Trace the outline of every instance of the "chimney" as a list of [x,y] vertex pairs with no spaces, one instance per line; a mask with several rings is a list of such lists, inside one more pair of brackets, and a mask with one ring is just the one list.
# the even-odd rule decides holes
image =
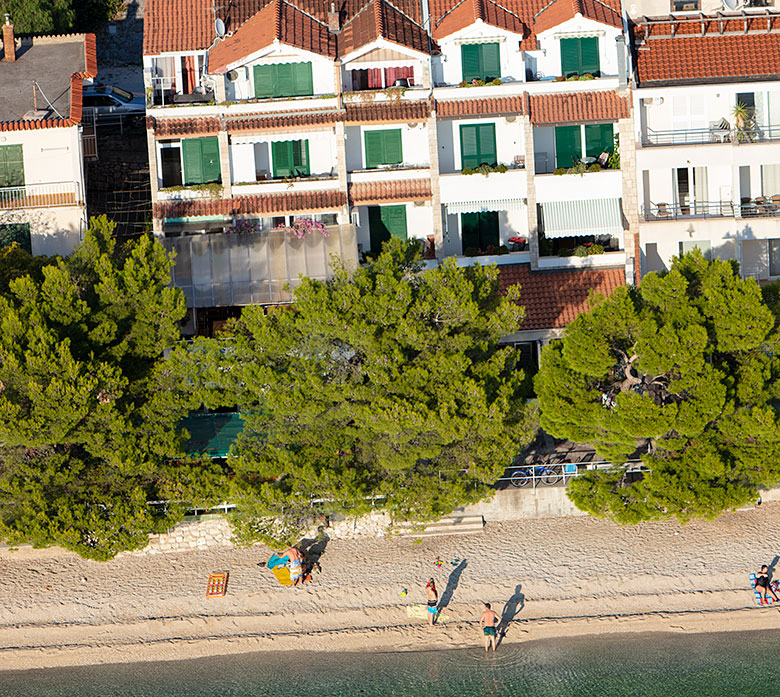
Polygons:
[[624,88],[627,86],[628,78],[626,47],[623,36],[616,36],[617,63],[618,71],[619,87]]
[[330,8],[330,12],[328,14],[328,29],[330,33],[336,34],[340,32],[340,13],[336,11],[335,2],[331,2]]
[[4,60],[7,62],[15,62],[16,58],[15,49],[14,27],[10,22],[10,16],[7,12],[5,15],[5,23],[2,28],[3,45],[4,53]]

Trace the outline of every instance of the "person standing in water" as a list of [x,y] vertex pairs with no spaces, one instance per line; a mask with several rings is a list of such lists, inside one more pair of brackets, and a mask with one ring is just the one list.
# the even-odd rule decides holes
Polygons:
[[482,628],[485,639],[485,649],[487,654],[490,645],[495,653],[497,637],[496,626],[500,621],[496,612],[492,611],[490,603],[486,602],[480,620],[480,627]]
[[438,601],[438,593],[436,588],[434,579],[430,578],[426,586],[428,617],[428,623],[432,626],[434,623],[436,618]]

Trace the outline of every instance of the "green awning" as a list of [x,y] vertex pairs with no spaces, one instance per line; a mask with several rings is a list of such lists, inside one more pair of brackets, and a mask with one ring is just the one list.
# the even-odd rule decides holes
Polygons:
[[182,421],[181,426],[189,432],[190,437],[185,446],[185,451],[191,455],[206,455],[211,457],[212,459],[226,457],[232,445],[243,428],[243,421],[239,413],[225,413],[203,414],[198,413],[190,415]]
[[619,197],[598,199],[576,200],[553,202],[547,202],[540,204],[541,210],[541,220],[545,237],[549,239],[574,236],[603,235],[619,236],[623,231],[621,206]]

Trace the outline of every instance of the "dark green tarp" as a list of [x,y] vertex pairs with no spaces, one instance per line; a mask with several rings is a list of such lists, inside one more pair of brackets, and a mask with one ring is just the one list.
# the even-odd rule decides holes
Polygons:
[[216,413],[212,414],[191,414],[181,422],[181,426],[189,432],[190,437],[185,446],[186,452],[191,455],[207,455],[213,458],[226,457],[232,445],[243,428],[243,422],[239,413]]

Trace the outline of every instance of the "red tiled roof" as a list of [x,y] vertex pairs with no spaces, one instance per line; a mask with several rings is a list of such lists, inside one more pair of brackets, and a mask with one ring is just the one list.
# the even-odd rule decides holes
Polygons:
[[629,117],[629,99],[618,96],[614,91],[595,91],[585,92],[538,95],[531,95],[529,99],[530,105],[530,121],[535,124],[580,123],[591,121],[613,121]]
[[205,117],[165,118],[156,118],[152,116],[147,116],[146,120],[148,128],[152,129],[156,137],[163,138],[192,135],[197,134],[214,134],[219,132],[220,128],[220,119],[217,117]]
[[146,0],[144,15],[144,33],[143,54],[150,55],[173,51],[186,51],[206,49],[214,39],[214,18],[211,0]]
[[368,105],[345,104],[346,114],[344,121],[349,124],[372,122],[416,122],[427,120],[430,114],[430,103],[426,100],[405,101],[393,101],[376,103]]
[[744,17],[729,19],[701,16],[697,22],[666,22],[654,20],[649,25],[641,23],[634,27],[636,76],[639,84],[680,82],[699,83],[714,79],[763,79],[780,75],[780,13],[769,12],[748,14]]
[[336,56],[336,44],[334,35],[329,32],[326,26],[296,8],[285,0],[273,0],[269,4],[211,49],[209,53],[209,71],[214,74],[224,73],[232,63],[236,62],[269,45],[276,40],[282,43],[333,58]]
[[598,0],[552,0],[535,15],[532,27],[535,34],[545,31],[575,17],[578,13],[585,17],[600,23],[622,28],[622,22],[619,2]]
[[478,116],[492,114],[522,114],[526,112],[523,106],[523,98],[519,96],[505,97],[436,101],[436,107],[437,117]]
[[430,179],[413,179],[411,180],[399,180],[379,182],[365,182],[353,183],[349,185],[349,198],[352,205],[380,204],[395,201],[409,201],[431,199],[431,184]]
[[590,307],[588,300],[591,291],[609,296],[617,287],[625,285],[625,267],[583,269],[554,271],[531,271],[529,264],[498,265],[499,275],[499,287],[502,294],[510,286],[520,284],[521,288],[519,304],[525,307],[526,313],[525,318],[520,326],[520,330],[531,330],[563,328]]
[[490,25],[523,35],[527,34],[527,28],[519,16],[493,0],[461,0],[448,8],[445,4],[440,5],[436,14],[431,15],[437,18],[433,26],[433,36],[438,39],[447,36],[473,24],[478,20]]
[[84,37],[85,61],[85,70],[81,77],[88,78],[94,78],[98,72],[97,56],[96,41],[96,37],[94,33],[87,33]]
[[304,110],[297,112],[281,112],[241,117],[226,117],[225,122],[228,133],[268,130],[300,129],[335,123],[343,118],[343,113],[334,109],[329,111],[313,110]]
[[384,0],[369,0],[365,7],[343,26],[338,38],[339,52],[342,56],[382,38],[402,46],[427,54],[431,44],[424,29],[390,4]]
[[205,199],[201,198],[159,201],[154,204],[153,209],[155,218],[174,218],[219,215],[261,214],[265,215],[293,213],[303,211],[335,210],[346,204],[346,198],[344,192],[336,190],[309,192],[291,192],[240,196],[229,199]]

